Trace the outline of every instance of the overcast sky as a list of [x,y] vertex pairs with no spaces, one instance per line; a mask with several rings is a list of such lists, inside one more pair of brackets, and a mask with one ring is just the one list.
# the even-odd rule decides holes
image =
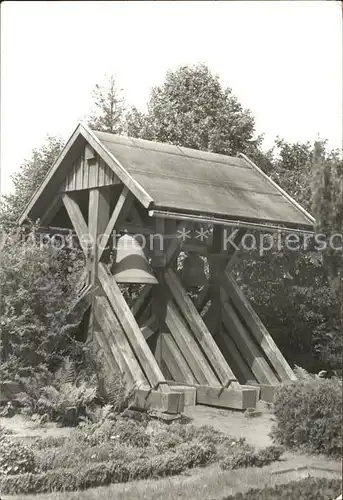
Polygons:
[[152,2],[61,2],[20,2],[9,1],[1,3],[1,164],[2,192],[11,190],[10,176],[30,154],[32,149],[41,145],[46,134],[62,136],[65,140],[90,110],[92,88],[107,74],[116,73],[128,102],[142,108],[147,101],[151,87],[162,83],[166,71],[179,65],[203,62],[220,75],[222,83],[232,88],[244,107],[250,108],[256,120],[257,133],[266,133],[265,147],[269,147],[277,134],[291,141],[327,138],[331,147],[342,147],[342,12],[338,2],[318,1]]

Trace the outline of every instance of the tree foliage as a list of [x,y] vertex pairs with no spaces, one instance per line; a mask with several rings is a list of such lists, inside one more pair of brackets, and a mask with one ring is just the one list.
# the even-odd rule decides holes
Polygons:
[[116,77],[112,74],[104,83],[96,85],[92,93],[92,95],[94,102],[94,111],[88,118],[88,124],[92,129],[115,134],[121,134],[124,130],[125,102],[122,93],[122,89],[118,89]]
[[324,253],[324,264],[328,272],[332,293],[338,297],[338,300],[343,300],[343,251],[342,247],[343,243],[343,164],[336,150],[326,155],[324,143],[316,142],[314,147],[313,160],[313,168],[314,174],[312,186],[313,190],[312,208],[316,219],[316,226],[317,232],[324,234],[328,245]]
[[2,197],[0,208],[0,226],[7,228],[13,227],[32,196],[41,184],[49,169],[56,159],[63,147],[63,142],[60,138],[48,136],[44,144],[39,148],[33,149],[31,158],[27,160],[20,166],[18,171],[12,176],[13,184],[13,192]]
[[191,148],[232,155],[239,151],[244,152],[253,140],[255,129],[254,120],[249,110],[244,109],[230,88],[223,87],[217,75],[212,74],[206,65],[200,64],[193,67],[183,66],[174,71],[168,71],[163,84],[153,88],[148,105],[148,111],[146,115],[140,113],[134,108],[127,117],[128,131],[133,135],[156,141],[165,142]]

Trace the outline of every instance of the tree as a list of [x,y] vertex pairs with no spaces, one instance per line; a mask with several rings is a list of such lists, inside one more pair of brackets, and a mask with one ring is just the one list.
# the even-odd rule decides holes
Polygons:
[[254,119],[249,110],[245,110],[233,94],[231,89],[222,86],[217,75],[212,74],[207,66],[200,64],[193,67],[181,66],[175,71],[168,71],[163,84],[153,88],[149,100],[147,113],[140,112],[135,106],[127,108],[120,89],[118,89],[115,76],[111,76],[105,84],[96,85],[93,95],[95,108],[95,113],[89,117],[88,124],[93,129],[112,133],[125,134],[129,136],[179,145],[192,148],[211,151],[224,154],[235,154],[239,151],[245,152],[261,143],[261,138],[253,139],[255,128]]
[[117,134],[121,134],[124,130],[124,116],[126,107],[124,99],[122,95],[122,90],[117,87],[116,77],[112,74],[104,84],[96,84],[95,88],[92,93],[94,101],[95,109],[94,113],[89,116],[88,120],[88,124],[92,129]]
[[[241,283],[257,311],[290,362],[299,364],[312,371],[323,369],[338,369],[341,364],[342,346],[340,329],[341,315],[341,290],[342,278],[338,276],[337,269],[342,267],[342,251],[334,251],[329,247],[324,252],[317,249],[313,238],[308,244],[308,249],[292,250],[283,247],[282,251],[272,250],[260,256],[258,250],[250,252],[249,258],[245,256],[238,268],[238,277]],[[339,160],[336,151],[326,151],[325,142],[309,143],[290,143],[277,137],[273,151],[268,154],[268,174],[284,189],[308,210],[312,209],[317,222],[316,231],[325,234],[327,240],[335,233],[342,234],[342,205],[343,201],[342,188],[342,164]],[[331,276],[334,280],[334,288]]]
[[[134,109],[128,116],[129,130],[137,136],[152,140],[169,143],[191,148],[210,151],[225,154],[234,154],[239,151],[244,152],[253,141],[254,129],[254,120],[249,111],[244,109],[230,89],[222,86],[217,75],[213,75],[207,66],[200,64],[194,67],[182,66],[175,71],[168,71],[163,86],[153,88],[148,105],[148,112],[145,116]],[[136,131],[132,126],[136,124]]]
[[276,137],[272,163],[273,167],[270,173],[272,179],[279,184],[287,192],[301,204],[306,210],[311,210],[312,190],[311,191],[312,168],[313,145],[309,141],[305,143],[298,142],[294,143],[290,143],[279,137]]
[[317,141],[314,146],[313,161],[313,167],[314,177],[312,186],[313,188],[313,196],[312,207],[314,215],[316,219],[316,231],[325,235],[327,244],[324,254],[324,264],[327,269],[333,294],[337,296],[339,301],[343,299],[343,232],[343,166],[342,159],[340,159],[337,150],[327,154],[323,142]]
[[7,229],[13,226],[28,203],[31,197],[41,184],[49,169],[56,159],[63,147],[63,141],[59,138],[48,136],[41,148],[34,149],[30,159],[25,161],[20,167],[18,171],[12,177],[13,181],[14,191],[8,195],[4,195],[0,207],[0,225]]

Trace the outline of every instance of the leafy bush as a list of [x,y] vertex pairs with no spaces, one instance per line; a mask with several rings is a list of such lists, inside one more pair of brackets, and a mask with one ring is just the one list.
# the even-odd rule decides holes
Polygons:
[[272,433],[273,438],[281,444],[293,448],[304,448],[313,453],[323,453],[329,455],[340,455],[342,448],[342,381],[336,377],[332,379],[313,379],[280,386],[276,392],[274,400],[274,409],[276,420]]
[[315,478],[311,478],[311,477],[300,480],[261,489],[251,489],[243,493],[239,493],[225,497],[223,500],[296,500],[333,500],[341,493],[341,482],[339,479]]
[[59,390],[52,385],[40,387],[34,387],[31,376],[25,383],[26,391],[17,395],[17,399],[26,410],[28,414],[46,415],[50,420],[59,422],[64,425],[76,425],[81,417],[86,414],[88,408],[94,406],[96,398],[97,390],[96,386],[88,386],[88,382],[83,382],[77,386],[72,383],[66,383],[61,386]]
[[25,473],[31,473],[35,471],[36,467],[34,455],[31,449],[23,444],[19,441],[12,440],[2,436],[1,443],[0,466],[0,475],[13,475]]
[[124,460],[129,462],[140,457],[145,456],[145,450],[121,445],[117,446],[112,443],[101,444],[101,445],[89,447],[68,441],[64,446],[57,448],[58,447],[49,448],[35,452],[37,469],[40,472],[45,472],[51,470],[63,468],[76,468],[80,466],[80,458],[82,455],[82,467],[101,462],[120,460]]
[[0,488],[3,494],[26,493],[40,493],[52,491],[76,490],[105,485],[116,482],[125,482],[133,480],[167,476],[178,474],[189,468],[205,464],[212,460],[215,452],[214,447],[203,443],[195,444],[190,445],[184,444],[180,446],[177,453],[170,452],[150,458],[120,459],[96,464],[85,467],[79,467],[68,469],[58,469],[38,474],[29,473],[9,476],[1,476],[0,481]]
[[176,423],[171,424],[170,429],[167,431],[175,434],[182,439],[183,442],[189,442],[195,440],[200,441],[198,442],[212,443],[217,445],[234,441],[234,439],[218,430],[210,426],[204,425],[200,426],[196,426],[191,424],[181,424],[176,422]]
[[55,370],[72,348],[70,340],[77,332],[77,324],[80,318],[70,314],[70,305],[75,302],[80,286],[80,276],[83,260],[78,250],[69,248],[59,249],[39,243],[38,227],[34,226],[29,229],[22,228],[5,233],[0,227],[1,239],[0,280],[2,288],[0,307],[1,311],[0,379],[13,381],[39,373]]
[[[104,392],[104,398],[112,407],[114,413],[120,413],[130,406],[129,405],[133,398],[134,390],[128,391],[122,375],[121,373],[115,373],[111,372],[111,375],[106,377],[107,383],[105,383]],[[100,373],[99,366],[97,372]]]
[[152,438],[152,444],[156,449],[158,453],[162,453],[175,448],[183,443],[182,438],[173,432],[164,431],[157,434]]
[[86,423],[79,427],[74,434],[74,440],[81,444],[86,444],[90,446],[95,446],[110,442],[114,445],[118,443],[138,447],[147,447],[150,443],[150,439],[149,435],[145,433],[146,425],[144,422],[138,422],[128,419],[120,418],[116,420],[111,420],[107,419],[97,424]]
[[12,431],[8,429],[0,424],[0,442],[1,442],[3,438],[7,437],[7,436],[12,434]]
[[68,439],[64,436],[46,436],[48,437],[41,438],[37,438],[31,445],[34,450],[45,450],[53,448],[57,448],[63,446],[65,442]]
[[113,435],[111,437],[114,441],[118,443],[136,447],[146,447],[150,445],[150,437],[146,434],[144,425],[128,419],[119,419],[114,423],[112,431],[113,431]]
[[227,456],[220,464],[222,469],[234,469],[246,467],[262,467],[280,459],[281,456],[284,451],[282,447],[276,446],[269,446],[264,449],[256,451],[252,446],[246,444],[245,448],[241,448],[236,451],[232,454]]

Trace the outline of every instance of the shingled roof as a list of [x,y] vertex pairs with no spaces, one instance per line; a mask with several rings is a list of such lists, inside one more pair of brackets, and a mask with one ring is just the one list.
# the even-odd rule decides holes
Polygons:
[[254,222],[259,224],[270,223],[290,228],[313,229],[314,218],[309,214],[247,158],[243,155],[234,157],[191,149],[168,144],[154,142],[101,132],[92,131],[83,125],[79,125],[59,158],[50,170],[42,185],[32,199],[21,217],[20,223],[27,217],[38,217],[48,199],[58,191],[59,184],[68,173],[75,155],[75,145],[82,140],[88,143],[148,210],[159,210],[181,215],[186,214],[229,221]]

